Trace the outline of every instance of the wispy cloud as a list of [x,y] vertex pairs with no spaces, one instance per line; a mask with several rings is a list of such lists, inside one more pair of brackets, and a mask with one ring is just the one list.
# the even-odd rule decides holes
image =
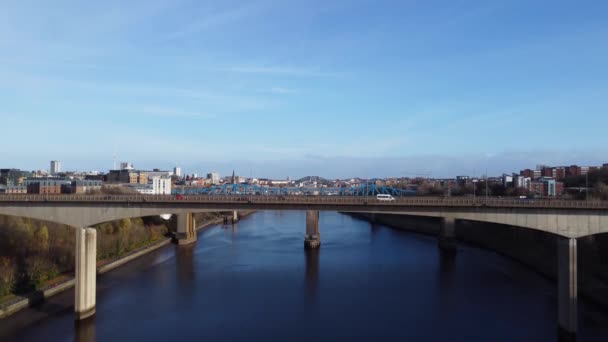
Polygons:
[[281,87],[274,87],[270,89],[270,92],[277,94],[294,94],[299,92],[297,91],[292,89]]
[[198,17],[194,20],[189,22],[174,30],[160,36],[159,41],[171,41],[176,40],[200,33],[208,29],[236,22],[243,19],[261,12],[265,8],[259,3],[250,3],[243,6],[222,11],[210,14],[202,18]]
[[186,111],[176,108],[169,107],[155,106],[147,106],[132,112],[152,116],[162,117],[177,118],[200,118],[209,119],[217,117],[215,114],[201,113],[200,112]]
[[259,74],[284,76],[299,77],[339,77],[343,74],[335,72],[327,72],[312,68],[308,68],[284,66],[258,66],[251,65],[247,66],[230,66],[213,68],[216,70],[236,73]]

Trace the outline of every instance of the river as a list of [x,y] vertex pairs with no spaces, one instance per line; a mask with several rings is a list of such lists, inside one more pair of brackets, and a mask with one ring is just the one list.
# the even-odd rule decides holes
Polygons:
[[[5,341],[238,341],[266,340],[281,341],[358,341],[381,340],[440,341],[556,341],[556,288],[554,283],[525,266],[492,252],[460,244],[456,255],[444,255],[439,252],[435,238],[375,225],[333,212],[322,212],[320,216],[321,248],[315,251],[304,251],[305,211],[270,211],[251,214],[234,226],[214,226],[200,233],[196,245],[178,247],[170,245],[142,257],[120,268],[98,277],[97,312],[93,320],[76,325],[73,320],[73,291],[67,291],[36,307],[24,310],[0,322],[0,340]],[[583,301],[580,305],[580,326],[579,341],[608,341],[608,312]]]

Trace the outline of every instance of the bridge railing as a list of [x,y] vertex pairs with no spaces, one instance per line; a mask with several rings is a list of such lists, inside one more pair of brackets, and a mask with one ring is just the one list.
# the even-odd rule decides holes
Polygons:
[[139,194],[127,195],[113,195],[99,194],[95,195],[75,194],[5,194],[0,196],[0,203],[13,202],[109,202],[125,202],[129,203],[144,202],[164,203],[168,202],[232,204],[237,203],[260,204],[318,204],[350,205],[399,206],[423,206],[446,207],[498,207],[531,208],[568,208],[591,209],[608,209],[608,201],[584,201],[552,199],[484,198],[432,197],[398,197],[391,201],[380,200],[375,197],[333,196],[268,195],[143,195]]

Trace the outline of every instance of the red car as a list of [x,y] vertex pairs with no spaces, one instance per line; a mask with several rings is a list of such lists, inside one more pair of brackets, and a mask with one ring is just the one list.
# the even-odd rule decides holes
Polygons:
[[181,194],[176,194],[175,197],[175,199],[179,200],[183,200],[184,198],[185,197]]

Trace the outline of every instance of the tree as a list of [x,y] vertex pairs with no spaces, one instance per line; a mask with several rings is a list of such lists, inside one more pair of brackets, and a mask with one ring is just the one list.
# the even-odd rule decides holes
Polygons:
[[11,293],[14,289],[16,284],[16,265],[13,259],[5,257],[0,257],[0,298]]
[[56,265],[46,258],[41,256],[35,256],[27,258],[26,263],[26,274],[28,278],[30,286],[31,286],[35,289],[38,289],[43,286],[45,282],[58,276],[59,272]]
[[34,234],[34,246],[36,246],[36,250],[40,253],[44,253],[45,254],[48,252],[49,248],[49,236],[48,229],[46,225],[43,225],[37,229],[36,230]]
[[130,219],[121,219],[118,225],[117,255],[121,255],[127,251],[129,244],[129,240],[130,230],[132,225]]
[[594,196],[598,198],[603,200],[607,200],[608,198],[608,185],[605,183],[601,182],[597,182],[594,187],[593,192]]

